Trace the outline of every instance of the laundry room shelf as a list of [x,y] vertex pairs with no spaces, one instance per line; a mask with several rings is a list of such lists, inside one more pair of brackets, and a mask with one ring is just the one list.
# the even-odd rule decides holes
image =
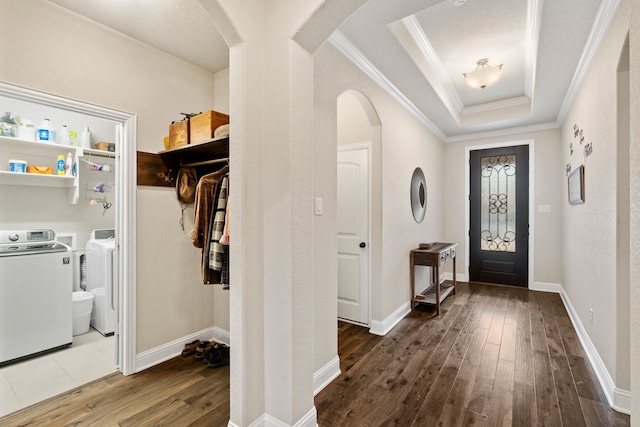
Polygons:
[[45,174],[23,173],[19,173],[3,171],[0,171],[0,184],[7,185],[41,186],[42,187],[68,187],[66,188],[74,187],[75,183],[75,178],[71,176],[61,176]]
[[83,155],[83,148],[46,142],[27,141],[15,138],[0,136],[0,166],[4,170],[0,170],[0,185],[68,188],[68,199],[70,204],[77,204],[79,197],[79,181],[77,176],[61,176],[53,174],[15,173],[7,170],[11,159],[23,160],[32,165],[49,166],[56,170],[58,156],[62,155],[66,158],[67,154],[71,153],[74,162],[78,163],[79,157]]

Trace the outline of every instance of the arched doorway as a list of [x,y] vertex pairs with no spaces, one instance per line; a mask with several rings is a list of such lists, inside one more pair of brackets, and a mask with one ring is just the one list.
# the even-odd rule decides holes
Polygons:
[[373,106],[367,97],[359,91],[349,90],[340,95],[337,100],[338,177],[337,181],[338,207],[338,319],[364,326],[371,326],[371,305],[375,294],[373,281],[380,277],[380,262],[376,262],[380,257],[380,153],[380,120]]

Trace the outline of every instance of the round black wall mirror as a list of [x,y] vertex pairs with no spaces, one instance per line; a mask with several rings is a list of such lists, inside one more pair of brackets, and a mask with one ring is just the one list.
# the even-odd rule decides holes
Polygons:
[[411,206],[414,219],[417,223],[421,223],[424,218],[426,212],[427,198],[427,194],[426,183],[423,171],[419,167],[414,170],[411,181],[410,196]]

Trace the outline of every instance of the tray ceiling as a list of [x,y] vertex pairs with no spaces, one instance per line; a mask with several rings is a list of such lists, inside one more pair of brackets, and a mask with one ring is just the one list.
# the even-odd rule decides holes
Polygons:
[[[332,44],[393,96],[444,141],[554,127],[560,124],[591,58],[620,0],[467,0],[458,7],[449,0],[369,0],[328,39]],[[146,0],[126,1],[82,0],[49,0],[53,3],[215,73],[228,67],[228,48],[198,0]],[[487,89],[474,89],[467,85],[462,74],[473,71],[480,58],[488,58],[490,66],[503,64],[502,78]]]

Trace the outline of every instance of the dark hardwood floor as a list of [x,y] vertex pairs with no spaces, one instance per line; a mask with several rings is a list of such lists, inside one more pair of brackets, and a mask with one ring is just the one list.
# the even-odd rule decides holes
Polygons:
[[[461,283],[456,296],[446,299],[440,317],[433,317],[429,309],[416,310],[404,319],[385,337],[370,335],[367,329],[344,323],[339,324],[339,348],[342,374],[315,397],[319,425],[323,427],[380,426],[566,426],[629,426],[629,417],[611,410],[581,347],[559,296],[516,288]],[[0,419],[0,426],[191,426],[227,426],[229,414],[229,367],[210,369],[196,359],[179,357],[137,374],[127,377],[115,374]]]
[[559,295],[512,287],[461,283],[456,296],[446,299],[440,317],[432,317],[432,311],[423,305],[404,319],[385,337],[374,337],[366,329],[345,323],[339,323],[339,349],[342,374],[314,398],[321,427],[340,426],[563,426],[568,427],[591,426],[629,426],[630,418],[611,409],[581,346]]

